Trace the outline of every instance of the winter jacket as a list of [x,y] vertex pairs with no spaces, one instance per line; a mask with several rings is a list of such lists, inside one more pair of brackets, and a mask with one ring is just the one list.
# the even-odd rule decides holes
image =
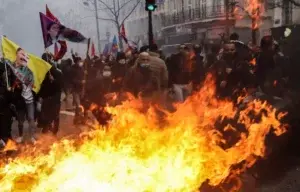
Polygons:
[[152,76],[155,78],[157,78],[157,82],[159,83],[159,88],[166,88],[168,87],[169,75],[167,67],[165,61],[159,58],[161,56],[158,54],[153,52],[149,52],[150,56],[150,68],[152,72]]

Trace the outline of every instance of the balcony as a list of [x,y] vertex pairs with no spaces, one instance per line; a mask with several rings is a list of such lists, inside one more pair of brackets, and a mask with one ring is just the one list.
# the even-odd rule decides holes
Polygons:
[[197,21],[220,18],[225,17],[225,9],[223,5],[218,6],[204,7],[198,8],[194,8],[172,14],[168,14],[164,15],[162,19],[162,23],[163,27],[166,27],[174,25]]

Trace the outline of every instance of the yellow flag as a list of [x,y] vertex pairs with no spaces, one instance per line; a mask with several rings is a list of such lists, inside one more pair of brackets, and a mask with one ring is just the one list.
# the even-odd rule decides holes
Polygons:
[[[38,93],[40,89],[42,83],[48,71],[50,70],[51,66],[50,64],[38,57],[32,54],[27,53],[29,57],[28,67],[31,71],[33,75],[34,81],[33,92]],[[5,37],[2,37],[2,43],[3,57],[13,63],[16,59],[16,52],[19,47],[18,45]]]

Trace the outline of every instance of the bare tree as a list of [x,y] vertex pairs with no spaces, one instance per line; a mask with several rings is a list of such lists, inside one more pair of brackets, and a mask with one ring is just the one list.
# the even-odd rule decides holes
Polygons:
[[[112,22],[116,28],[118,33],[119,41],[119,46],[121,50],[123,48],[123,44],[122,40],[120,36],[121,28],[124,23],[128,18],[135,10],[142,0],[97,0],[98,4],[98,10],[104,11],[106,13],[106,17],[98,17],[99,20],[103,20],[105,21]],[[85,5],[91,4],[94,5],[94,0],[83,0]],[[91,10],[95,11],[97,10],[93,9]]]
[[78,30],[82,30],[82,29],[87,27],[87,25],[83,22],[81,17],[80,14],[79,14],[72,9],[71,10],[63,15],[64,16],[60,18],[64,19],[62,21],[62,23],[68,27]]

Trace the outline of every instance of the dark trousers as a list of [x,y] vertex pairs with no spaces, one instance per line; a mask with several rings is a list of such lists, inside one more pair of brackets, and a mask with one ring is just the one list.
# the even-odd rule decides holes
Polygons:
[[60,122],[59,116],[61,104],[60,97],[61,96],[60,94],[56,94],[56,95],[43,99],[40,117],[39,122],[39,127],[42,127],[42,132],[44,133],[48,133],[46,132],[50,131],[54,134],[58,134],[57,133],[59,129],[59,120]]
[[17,114],[16,118],[18,122],[18,126],[19,136],[22,137],[23,135],[24,123],[26,119],[26,111],[25,107],[22,109],[17,109]]
[[5,140],[3,141],[7,142],[7,140],[12,139],[11,129],[12,125],[12,114],[10,110],[11,109],[5,109],[7,110],[2,110],[0,113],[0,139]]

